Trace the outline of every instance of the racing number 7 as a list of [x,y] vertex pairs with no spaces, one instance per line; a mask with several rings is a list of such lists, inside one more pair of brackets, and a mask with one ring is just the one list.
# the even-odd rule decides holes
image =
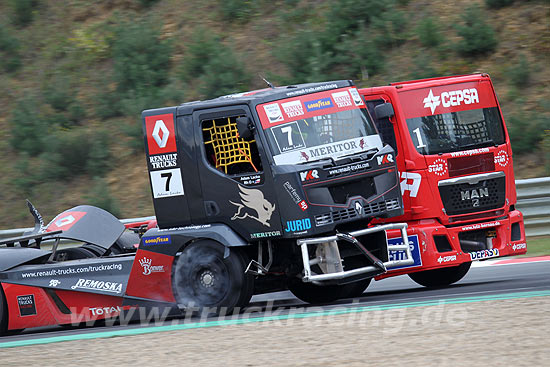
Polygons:
[[166,178],[165,191],[167,192],[169,191],[171,176],[172,178],[172,173],[170,172],[165,172],[167,173],[163,173],[160,175],[162,178]]

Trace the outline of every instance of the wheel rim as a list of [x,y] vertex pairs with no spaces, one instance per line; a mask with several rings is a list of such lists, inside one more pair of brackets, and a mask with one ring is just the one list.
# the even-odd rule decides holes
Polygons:
[[208,264],[199,264],[191,269],[190,276],[192,293],[197,302],[206,306],[219,304],[225,297],[228,291],[229,283],[229,275],[226,265],[221,261],[217,260]]

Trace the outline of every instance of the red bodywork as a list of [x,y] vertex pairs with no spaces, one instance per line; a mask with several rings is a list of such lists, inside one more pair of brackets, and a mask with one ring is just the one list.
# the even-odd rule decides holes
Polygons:
[[[397,147],[397,163],[400,175],[405,213],[398,217],[376,220],[372,223],[408,222],[408,236],[417,235],[417,245],[420,258],[414,267],[391,270],[379,278],[454,265],[480,258],[526,254],[525,235],[522,213],[515,209],[516,196],[511,147],[506,127],[503,126],[505,139],[503,144],[475,149],[430,155],[422,155],[415,146],[406,119],[496,106],[504,125],[504,119],[490,79],[487,74],[470,75],[429,79],[392,84],[388,86],[360,89],[360,93],[365,99],[368,105],[383,102],[392,104],[395,113],[390,119]],[[447,215],[438,185],[451,179],[457,179],[486,174],[492,172],[502,172],[505,176],[505,199],[502,207],[478,211],[474,210],[458,215]],[[471,255],[463,250],[459,242],[459,233],[489,229],[493,250]],[[449,246],[443,252],[437,249],[434,236],[446,236]],[[515,241],[511,237],[513,224],[515,228]],[[388,233],[388,238],[398,237],[397,233]]]

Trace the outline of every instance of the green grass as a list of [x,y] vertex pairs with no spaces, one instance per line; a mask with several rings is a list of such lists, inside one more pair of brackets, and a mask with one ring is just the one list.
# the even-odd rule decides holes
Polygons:
[[536,237],[531,237],[527,238],[527,254],[521,256],[526,256],[531,257],[535,256],[550,255],[550,236],[540,236]]

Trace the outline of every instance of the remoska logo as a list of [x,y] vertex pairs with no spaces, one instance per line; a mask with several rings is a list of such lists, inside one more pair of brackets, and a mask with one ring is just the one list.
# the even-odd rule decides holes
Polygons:
[[391,154],[386,154],[382,156],[378,156],[377,159],[378,165],[383,165],[387,164],[392,163],[394,162],[393,155]]
[[286,225],[285,232],[297,232],[307,230],[311,228],[311,222],[309,218],[304,218],[306,219],[301,219],[297,220],[287,221]]
[[440,256],[437,261],[438,261],[439,264],[444,263],[451,261],[456,261],[457,257],[456,255],[451,255],[453,256],[446,256],[444,257]]
[[483,250],[469,253],[471,258],[471,260],[477,260],[494,257],[498,257],[499,255],[499,250],[497,249],[486,249],[488,250]]
[[139,263],[143,269],[143,275],[149,275],[152,273],[163,273],[165,272],[163,264],[162,266],[153,266],[152,263],[152,259],[150,259],[146,257],[145,257],[141,259],[140,258]]
[[85,279],[79,279],[75,285],[71,286],[71,289],[81,289],[102,291],[116,293],[122,293],[122,284],[120,283],[102,281]]
[[90,312],[91,312],[92,316],[111,315],[117,314],[121,312],[121,307],[119,306],[113,307],[115,306],[110,306],[112,307],[91,308],[89,308]]
[[162,244],[171,244],[171,237],[169,236],[157,236],[155,237],[144,237],[143,240],[143,244],[146,246]]
[[432,89],[430,89],[429,94],[423,99],[424,108],[430,108],[433,115],[437,107],[441,105],[446,108],[453,106],[458,106],[462,104],[468,104],[479,103],[479,97],[478,92],[476,88],[469,88],[471,89],[456,90],[447,92],[443,92],[438,96],[434,96]]
[[173,114],[164,114],[162,115],[149,116],[145,117],[145,121],[147,137],[147,143],[150,156],[151,155],[176,152],[176,146],[174,125]]
[[517,244],[514,244],[512,247],[513,250],[516,251],[524,249],[526,249],[526,243],[521,243]]
[[305,172],[300,172],[300,178],[302,182],[307,181],[313,180],[315,179],[319,179],[319,175],[317,170],[315,168],[314,170],[304,171]]

